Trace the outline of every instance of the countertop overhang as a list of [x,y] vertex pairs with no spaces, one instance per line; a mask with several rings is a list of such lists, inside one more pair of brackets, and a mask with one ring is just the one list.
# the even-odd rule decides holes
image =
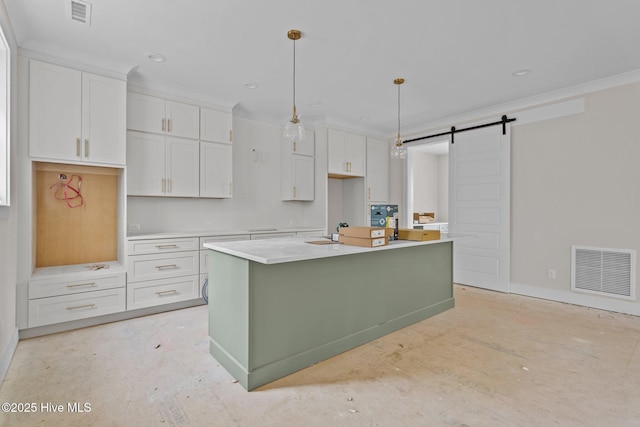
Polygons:
[[455,241],[459,237],[450,237],[427,241],[415,241],[403,240],[391,241],[388,245],[372,248],[346,245],[338,243],[319,244],[307,243],[314,241],[323,240],[322,236],[298,236],[294,237],[272,238],[272,239],[206,243],[204,246],[209,249],[263,264],[275,264],[323,258],[397,249]]

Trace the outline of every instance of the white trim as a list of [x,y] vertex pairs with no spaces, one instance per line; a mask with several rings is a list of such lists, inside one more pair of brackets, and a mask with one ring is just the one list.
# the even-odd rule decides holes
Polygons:
[[518,126],[531,123],[573,115],[577,114],[584,113],[585,109],[585,102],[583,97],[575,99],[572,99],[568,101],[560,102],[539,107],[525,110],[509,115],[517,120],[510,125],[514,126]]
[[[180,95],[176,95],[175,92],[158,90],[140,86],[129,83],[127,89],[128,92],[157,97],[169,100],[198,106],[225,112],[232,113],[234,104],[227,103],[223,102],[215,103],[208,102],[192,97]],[[272,125],[274,123],[268,123]]]
[[633,315],[640,316],[640,306],[634,302],[624,301],[606,297],[601,297],[590,295],[573,293],[569,291],[558,290],[523,284],[511,283],[510,293],[533,297],[598,309]]
[[467,112],[423,124],[420,129],[416,128],[405,131],[405,138],[409,139],[426,134],[438,129],[448,130],[452,123],[460,126],[469,121],[479,121],[487,117],[500,116],[504,114],[512,114],[518,111],[532,108],[547,103],[553,103],[566,100],[567,98],[578,97],[594,92],[633,83],[640,82],[640,70],[633,71],[604,78],[528,97]]
[[13,356],[16,350],[18,342],[19,334],[18,328],[15,328],[0,358],[0,384],[1,384],[5,376],[8,369]]
[[22,48],[18,48],[18,55],[27,58],[40,60],[54,64],[76,69],[78,70],[113,78],[120,80],[127,81],[128,72],[122,72],[105,69],[86,64],[68,60],[53,56],[43,53]]

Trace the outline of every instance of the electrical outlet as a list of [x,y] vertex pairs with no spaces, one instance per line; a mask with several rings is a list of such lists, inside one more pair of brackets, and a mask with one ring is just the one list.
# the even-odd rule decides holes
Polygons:
[[128,230],[133,231],[140,230],[141,228],[140,224],[129,224],[128,226]]
[[204,224],[204,228],[207,229],[213,229],[213,222],[205,222]]
[[548,278],[551,279],[556,279],[556,270],[554,269],[549,268],[548,271]]

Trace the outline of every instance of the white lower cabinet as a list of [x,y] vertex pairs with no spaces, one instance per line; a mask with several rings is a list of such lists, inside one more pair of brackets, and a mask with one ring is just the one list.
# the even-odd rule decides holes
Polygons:
[[199,238],[152,239],[130,240],[128,244],[129,254],[127,258],[127,309],[130,310],[195,299],[199,298],[199,276],[200,272],[199,259]]
[[[82,266],[77,266],[80,271],[63,274],[35,277],[30,280],[28,286],[28,327],[30,328],[126,311],[126,280],[124,271],[111,272],[107,269],[96,271],[88,271]],[[73,270],[75,267],[63,267],[68,270]]]
[[199,275],[191,275],[187,276],[164,279],[159,279],[128,284],[127,289],[127,305],[129,310],[154,306],[194,299],[199,298]]

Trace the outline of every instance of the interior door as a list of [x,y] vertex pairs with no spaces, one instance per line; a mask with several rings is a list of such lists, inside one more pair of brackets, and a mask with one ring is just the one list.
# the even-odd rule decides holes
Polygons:
[[495,126],[454,134],[454,143],[450,144],[449,157],[450,200],[449,205],[449,233],[472,236],[454,242],[454,282],[498,291],[509,292],[509,281],[510,174],[510,128],[507,123],[504,136],[502,126]]

